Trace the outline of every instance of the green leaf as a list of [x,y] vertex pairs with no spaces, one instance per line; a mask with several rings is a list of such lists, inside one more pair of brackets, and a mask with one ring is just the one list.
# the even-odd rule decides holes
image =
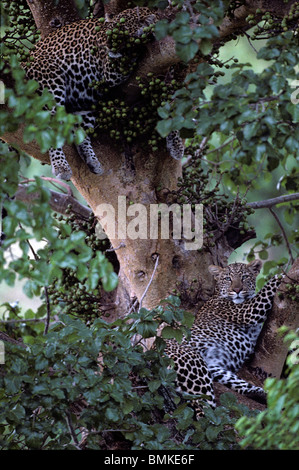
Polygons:
[[176,51],[179,57],[186,63],[193,59],[198,51],[198,43],[193,40],[192,39],[189,43],[185,44],[177,43],[176,46]]
[[250,123],[245,125],[243,131],[244,138],[247,140],[251,140],[253,136],[255,136],[256,135],[258,130],[259,130],[260,125],[259,121],[254,121],[256,122]]
[[263,250],[259,252],[259,258],[263,260],[269,259],[268,258],[269,255],[267,250]]
[[108,274],[110,275],[104,276],[103,276],[101,280],[102,280],[103,287],[106,292],[110,292],[116,288],[118,284],[118,277],[116,273],[114,272],[112,272]]
[[199,46],[200,50],[201,51],[203,55],[207,55],[211,53],[213,46],[213,42],[207,39],[202,39]]
[[214,442],[215,442],[219,434],[223,429],[224,428],[220,425],[221,426],[213,426],[211,425],[207,427],[206,432],[206,436],[209,441]]
[[165,19],[163,19],[156,23],[155,28],[155,35],[157,40],[160,40],[167,36],[169,32],[169,24],[167,20]]
[[83,129],[81,128],[77,129],[75,132],[74,142],[76,146],[77,145],[81,144],[84,140],[86,135]]
[[156,391],[161,385],[161,381],[159,380],[153,380],[149,382],[148,381],[148,385],[149,389],[152,393]]
[[21,423],[24,419],[26,414],[25,410],[23,406],[19,404],[17,404],[11,408],[8,412],[7,414],[7,418],[9,422],[11,421],[15,423]]
[[257,57],[259,59],[264,59],[269,60],[274,59],[279,57],[281,53],[279,49],[275,48],[264,47],[258,52]]
[[108,420],[113,422],[117,422],[119,419],[119,413],[117,409],[118,408],[114,408],[108,407],[105,412],[105,415]]
[[180,329],[169,327],[171,326],[168,326],[164,327],[161,334],[163,338],[168,339],[176,339],[177,342],[181,343],[181,342],[183,338],[183,333]]
[[156,128],[159,133],[162,137],[166,137],[173,129],[173,122],[171,118],[168,118],[158,122]]
[[279,166],[280,162],[279,158],[275,156],[268,156],[267,163],[267,168],[270,172],[277,168]]
[[35,363],[35,369],[38,371],[46,369],[48,366],[48,359],[41,356],[38,356]]

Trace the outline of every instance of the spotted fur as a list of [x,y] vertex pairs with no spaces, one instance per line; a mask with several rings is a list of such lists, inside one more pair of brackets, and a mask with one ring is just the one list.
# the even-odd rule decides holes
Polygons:
[[[267,315],[271,311],[274,295],[281,281],[279,276],[272,278],[255,296],[256,277],[261,267],[261,263],[257,260],[248,264],[236,263],[224,268],[213,266],[209,268],[216,278],[216,291],[214,296],[204,304],[198,312],[191,330],[191,337],[188,341],[184,339],[181,345],[174,340],[167,340],[166,354],[173,360],[177,375],[177,384],[180,390],[195,395],[205,395],[208,404],[215,408],[215,399],[213,387],[213,381],[223,384],[240,393],[264,402],[266,394],[262,388],[252,385],[239,378],[236,373],[253,352],[257,339]],[[194,405],[197,417],[202,416],[202,400],[195,400]]]
[[[96,104],[103,95],[103,88],[110,88],[120,85],[126,81],[130,74],[120,70],[120,58],[124,54],[124,50],[113,51],[109,42],[108,30],[112,31],[118,22],[122,22],[128,35],[133,38],[139,38],[143,35],[153,35],[145,28],[154,23],[156,18],[152,11],[145,7],[138,7],[133,9],[126,10],[115,16],[111,22],[100,23],[97,18],[82,20],[68,24],[57,30],[38,43],[32,54],[32,60],[29,66],[23,63],[27,77],[38,81],[41,89],[48,88],[53,95],[57,104],[65,107],[68,112],[82,115],[84,130],[95,126],[95,115],[91,112],[92,106]],[[56,177],[67,180],[71,178],[72,172],[62,149],[50,149],[50,158],[53,172]],[[102,175],[103,169],[94,152],[90,140],[87,135],[82,144],[77,146],[78,152],[93,173]],[[130,48],[131,62],[136,62],[143,49],[135,44]],[[95,82],[101,83],[102,87],[97,89],[89,85]]]

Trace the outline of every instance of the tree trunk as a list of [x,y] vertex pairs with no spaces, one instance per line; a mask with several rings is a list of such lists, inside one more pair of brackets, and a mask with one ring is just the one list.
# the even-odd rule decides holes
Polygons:
[[270,376],[280,378],[284,367],[285,361],[288,351],[289,345],[284,342],[282,335],[278,333],[278,329],[284,325],[295,331],[299,326],[299,320],[298,297],[296,294],[296,286],[299,280],[299,258],[297,258],[281,284],[279,291],[275,297],[272,311],[265,322],[262,332],[258,339],[254,357],[249,366],[249,371],[257,372],[261,379]]

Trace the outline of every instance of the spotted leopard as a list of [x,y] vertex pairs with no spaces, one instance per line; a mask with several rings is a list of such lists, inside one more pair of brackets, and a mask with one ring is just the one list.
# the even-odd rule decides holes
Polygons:
[[[190,340],[184,339],[180,345],[174,340],[167,340],[166,353],[173,361],[177,374],[177,386],[182,391],[194,395],[206,395],[205,401],[212,407],[216,407],[213,386],[213,381],[223,384],[240,393],[265,403],[266,394],[261,387],[254,386],[239,378],[236,373],[241,367],[246,359],[252,354],[263,323],[271,309],[274,296],[281,281],[279,275],[272,278],[255,296],[256,278],[261,268],[261,261],[255,260],[247,265],[242,263],[236,263],[223,268],[213,265],[209,267],[209,271],[214,275],[216,282],[215,295],[200,308],[195,318],[191,331]],[[202,416],[202,400],[195,400],[193,403],[197,417]]]
[[[35,79],[40,84],[40,90],[48,88],[54,97],[57,105],[64,106],[68,112],[81,115],[83,120],[82,127],[86,130],[95,126],[96,115],[92,110],[103,96],[103,91],[123,84],[129,77],[134,67],[145,49],[135,39],[147,37],[154,38],[151,27],[157,20],[155,14],[146,7],[137,7],[123,11],[114,17],[111,21],[103,22],[96,18],[81,20],[65,25],[37,43],[32,55],[30,64],[22,64],[26,71],[27,79]],[[53,172],[56,177],[67,180],[71,178],[72,172],[62,148],[51,148],[49,154]],[[79,154],[92,172],[99,175],[103,173],[103,169],[93,150],[89,136],[87,134],[85,139],[77,148]],[[112,44],[113,30],[121,24],[124,29],[124,36],[129,36],[132,40],[129,54],[126,40],[122,43],[116,51]],[[182,158],[182,148],[181,141],[173,149],[173,142],[177,140],[177,132],[168,135],[166,142],[170,152],[174,158]],[[101,84],[97,87],[90,86],[94,83]],[[51,112],[56,113],[54,108]]]

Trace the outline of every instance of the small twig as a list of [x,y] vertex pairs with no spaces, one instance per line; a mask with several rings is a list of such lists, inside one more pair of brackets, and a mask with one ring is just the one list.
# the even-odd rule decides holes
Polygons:
[[286,233],[283,226],[280,221],[277,215],[271,207],[268,208],[268,209],[275,219],[280,228],[284,239],[286,244],[287,249],[289,253],[290,258],[292,262],[293,265],[294,261],[294,260],[290,246]]
[[251,38],[249,34],[245,31],[245,35],[247,38],[249,44],[252,48],[257,55],[257,53],[259,51],[256,50],[251,41]]
[[21,319],[16,319],[4,320],[0,320],[0,324],[8,324],[21,323],[38,322],[42,322],[46,321],[47,318],[46,317],[44,318],[39,318]]
[[231,143],[236,139],[236,136],[233,137],[226,141],[218,147],[214,149],[210,150],[206,152],[206,155],[208,155],[212,153],[217,152],[225,147]]
[[[116,428],[118,429],[105,429],[98,431],[88,431],[89,436],[90,435],[94,435],[101,434],[105,432],[130,432],[130,428],[128,429]],[[132,432],[136,430],[136,428],[132,428],[131,430]]]
[[48,292],[47,285],[46,287],[45,285],[44,290],[46,301],[47,317],[46,315],[45,324],[44,334],[45,336],[48,332],[50,321],[51,314],[50,305],[49,297]]
[[159,255],[157,255],[157,256],[153,272],[150,280],[144,292],[141,297],[140,301],[140,303],[137,298],[133,303],[128,312],[127,315],[130,315],[133,310],[134,312],[134,310],[139,302],[139,310],[140,310],[142,306],[142,302],[151,284],[156,271],[158,265]]
[[124,242],[121,242],[119,246],[115,248],[110,248],[105,250],[105,252],[113,252],[120,249],[120,248],[124,248],[126,246]]
[[72,424],[71,419],[70,413],[67,409],[66,414],[66,420],[70,434],[74,442],[74,446],[79,450],[82,450],[80,446]]
[[157,255],[154,268],[149,282],[145,290],[140,299],[139,306],[139,310],[140,310],[142,306],[142,302],[144,299],[147,293],[152,282],[157,269],[158,264],[159,260],[159,255]]
[[[44,334],[45,336],[48,332],[51,314],[49,297],[48,294],[47,286],[44,286],[44,292],[46,300],[47,315],[45,319],[45,325]],[[36,261],[39,259],[29,240],[27,239],[26,241],[29,246],[32,253]],[[18,225],[22,228],[21,224]]]

